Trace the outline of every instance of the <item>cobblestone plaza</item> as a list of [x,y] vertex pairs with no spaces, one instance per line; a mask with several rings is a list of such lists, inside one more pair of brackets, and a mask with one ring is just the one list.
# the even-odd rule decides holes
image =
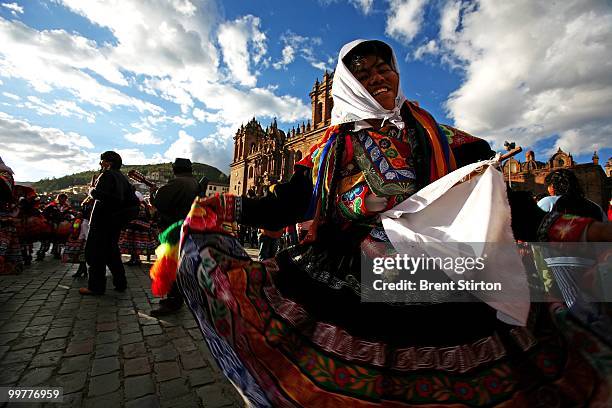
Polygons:
[[[160,319],[151,317],[149,313],[158,301],[150,292],[149,263],[144,263],[140,266],[126,266],[128,290],[122,294],[113,290],[111,285],[104,296],[94,297],[80,296],[78,288],[86,285],[86,280],[71,278],[78,265],[64,264],[48,256],[44,261],[35,263],[19,275],[0,277],[0,386],[24,387],[29,386],[63,387],[64,398],[62,406],[109,407],[229,407],[242,406],[241,399],[233,387],[215,366],[195,321],[186,306],[178,314]],[[42,406],[36,403],[26,403],[27,407]],[[50,407],[61,404],[45,404]]]

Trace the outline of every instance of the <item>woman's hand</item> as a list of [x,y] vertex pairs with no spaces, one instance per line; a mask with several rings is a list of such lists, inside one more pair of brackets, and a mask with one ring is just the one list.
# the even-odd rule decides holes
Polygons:
[[368,212],[380,212],[386,209],[388,202],[388,197],[379,197],[373,194],[374,193],[369,193],[365,198],[365,207]]

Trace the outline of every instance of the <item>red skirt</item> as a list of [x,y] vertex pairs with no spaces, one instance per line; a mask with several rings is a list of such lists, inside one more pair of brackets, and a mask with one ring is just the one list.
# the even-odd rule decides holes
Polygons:
[[119,247],[122,254],[135,255],[142,255],[146,256],[154,254],[156,249],[159,244],[157,237],[157,229],[153,227],[151,223],[146,223],[138,220],[131,223],[121,232],[119,242]]

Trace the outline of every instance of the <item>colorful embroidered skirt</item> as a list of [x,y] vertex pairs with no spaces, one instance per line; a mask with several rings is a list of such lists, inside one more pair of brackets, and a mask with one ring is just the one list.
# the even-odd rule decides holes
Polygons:
[[23,265],[23,261],[20,242],[17,231],[15,220],[11,217],[0,214],[0,275],[7,274],[15,274],[21,272]]
[[63,250],[62,257],[62,263],[77,263],[85,262],[85,248],[86,240],[82,239],[69,239],[66,243]]
[[157,239],[157,229],[153,227],[151,223],[141,221],[137,220],[132,222],[121,232],[119,242],[119,247],[122,254],[146,255],[145,256],[154,254],[159,243]]
[[[575,406],[606,405],[611,398],[609,384],[612,373],[612,356],[609,350],[586,329],[570,321],[559,307],[552,314],[549,305],[540,305],[541,321],[530,330],[516,327],[506,333],[497,333],[470,343],[444,347],[393,345],[368,337],[359,337],[312,313],[296,301],[284,295],[275,283],[283,273],[291,279],[302,271],[285,269],[286,264],[275,259],[262,262],[252,261],[236,239],[224,234],[185,234],[177,279],[214,357],[225,374],[242,393],[252,406],[307,407],[423,407],[496,406]],[[411,330],[428,330],[428,327],[414,327],[407,321],[398,323],[397,330],[409,336]],[[431,326],[445,323],[431,320]]]

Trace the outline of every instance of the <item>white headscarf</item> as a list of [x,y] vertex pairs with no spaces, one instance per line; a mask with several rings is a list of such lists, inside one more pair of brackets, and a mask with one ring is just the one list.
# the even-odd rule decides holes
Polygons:
[[[354,48],[361,43],[371,41],[379,41],[358,39],[344,45],[340,51],[332,85],[333,107],[331,117],[331,124],[334,125],[351,122],[355,122],[367,119],[382,119],[390,122],[401,130],[404,126],[400,113],[401,108],[406,99],[399,85],[395,102],[395,106],[393,110],[388,110],[382,107],[357,79],[353,75],[343,61],[343,58]],[[390,46],[391,56],[391,67],[399,76],[399,70],[396,58],[393,51]]]

